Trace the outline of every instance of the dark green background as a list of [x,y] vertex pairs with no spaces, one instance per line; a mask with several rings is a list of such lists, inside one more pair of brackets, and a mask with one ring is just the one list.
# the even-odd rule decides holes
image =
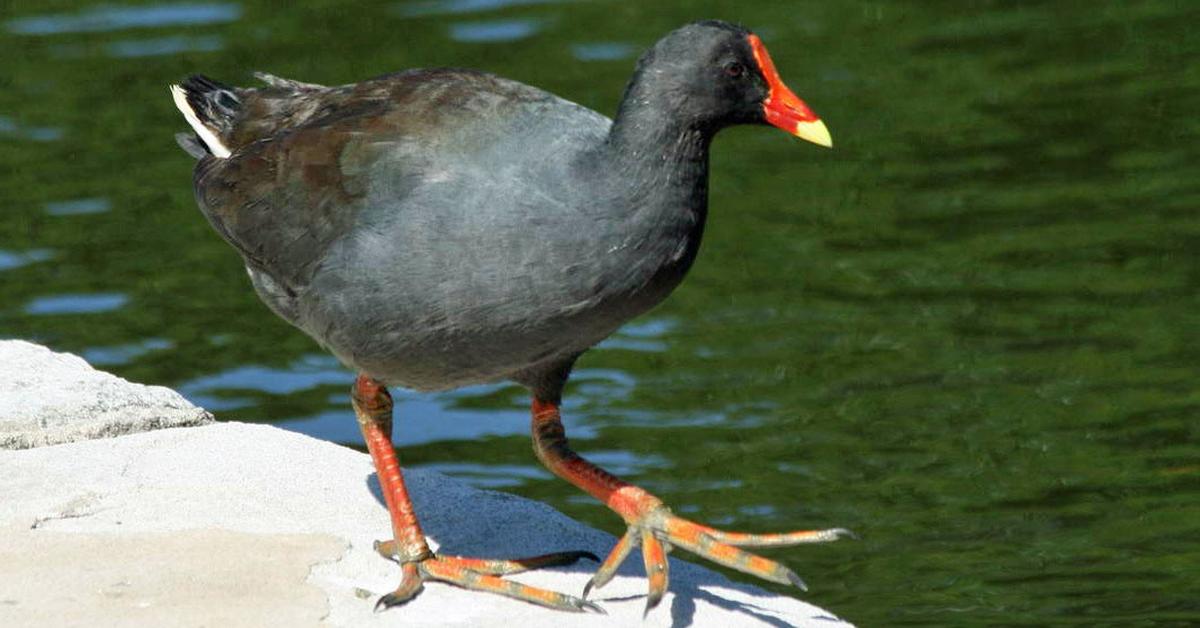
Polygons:
[[[347,4],[330,1],[104,5],[60,0],[0,4],[0,333],[76,352],[129,379],[177,387],[224,418],[268,422],[358,446],[345,394],[353,376],[257,303],[236,255],[209,229],[190,198],[190,160],[171,139],[183,126],[165,86],[193,71],[244,84],[256,68],[311,82],[340,83],[412,66],[477,66],[548,89],[611,114],[638,51],[683,22],[713,16],[742,22],[762,35],[785,79],[827,122],[838,148],[828,152],[767,128],[735,128],[715,142],[709,230],[696,269],[670,300],[582,359],[568,394],[568,428],[578,449],[657,493],[687,517],[741,530],[844,526],[861,533],[862,541],[768,552],[792,565],[813,587],[804,597],[862,625],[1180,625],[1200,623],[1200,141],[1200,2],[695,2],[455,0]],[[433,395],[399,394],[398,436],[405,465],[437,468],[482,485],[541,499],[586,522],[618,533],[620,520],[538,466],[529,449],[525,394],[509,385]]]

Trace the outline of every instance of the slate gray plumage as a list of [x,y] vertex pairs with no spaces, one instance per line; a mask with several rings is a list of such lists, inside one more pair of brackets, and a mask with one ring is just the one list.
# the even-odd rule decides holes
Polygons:
[[257,292],[272,310],[309,334],[351,367],[393,385],[429,391],[509,378],[545,390],[583,352],[630,319],[658,304],[680,281],[696,256],[707,212],[708,148],[713,134],[726,125],[758,119],[765,91],[727,103],[722,80],[697,81],[694,75],[722,57],[752,60],[743,30],[705,22],[678,30],[642,57],[614,123],[602,115],[538,89],[486,73],[452,69],[412,70],[346,86],[328,88],[261,75],[269,85],[258,89],[228,88],[197,76],[183,86],[222,122],[220,137],[235,151],[229,160],[205,156],[196,167],[195,186],[199,206],[215,228],[242,253]]

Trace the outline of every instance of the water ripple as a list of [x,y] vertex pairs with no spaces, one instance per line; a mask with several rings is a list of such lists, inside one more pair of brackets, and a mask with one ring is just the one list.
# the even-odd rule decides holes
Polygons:
[[574,57],[581,61],[609,61],[625,59],[632,57],[637,49],[633,44],[622,42],[595,42],[572,44],[571,50]]
[[194,379],[179,387],[179,391],[186,397],[194,396],[219,389],[250,389],[280,395],[290,394],[327,384],[345,385],[351,379],[344,370],[332,364],[329,368],[307,368],[294,364],[290,367],[281,369],[258,366],[244,366]]
[[545,4],[562,0],[431,0],[407,3],[397,6],[395,10],[399,15],[406,17],[416,17],[453,14],[475,13],[500,9],[509,7],[541,4]]
[[42,142],[56,141],[63,137],[63,130],[55,127],[34,127],[21,125],[11,118],[0,114],[0,137],[12,137]]
[[164,338],[149,338],[140,342],[104,347],[92,347],[84,350],[81,355],[86,361],[94,366],[102,366],[125,365],[142,356],[152,352],[165,350],[175,347],[174,343]]
[[107,198],[99,197],[91,197],[61,201],[49,202],[45,204],[45,213],[54,216],[66,216],[95,214],[108,212],[111,208],[111,203]]
[[119,293],[97,293],[93,294],[61,294],[36,298],[29,302],[25,308],[25,313],[33,315],[47,315],[93,313],[109,312],[123,307],[129,300],[127,295]]
[[478,22],[467,22],[452,24],[450,28],[450,36],[453,40],[466,43],[485,43],[508,42],[524,39],[536,33],[540,28],[541,24],[537,20],[516,19],[512,20],[501,20]]
[[237,4],[197,3],[180,4],[154,5],[135,7],[96,7],[72,14],[40,15],[9,20],[6,24],[8,32],[25,35],[48,35],[68,33],[101,32],[133,28],[147,28],[180,25],[198,25],[230,22],[239,19],[242,8]]
[[21,252],[17,252],[0,249],[0,271],[8,270],[18,268],[30,264],[50,260],[53,256],[53,251],[49,249],[33,249]]
[[174,36],[136,40],[124,40],[112,42],[107,46],[107,50],[110,55],[115,57],[128,58],[169,55],[184,52],[213,52],[223,48],[224,42],[222,38],[216,35],[195,37],[185,36]]

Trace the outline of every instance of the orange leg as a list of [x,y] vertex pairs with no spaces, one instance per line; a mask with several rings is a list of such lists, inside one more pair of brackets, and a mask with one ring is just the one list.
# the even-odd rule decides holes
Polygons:
[[532,406],[532,429],[535,453],[548,469],[600,500],[624,519],[630,528],[584,589],[584,598],[591,589],[599,589],[611,580],[620,564],[635,545],[641,544],[649,585],[646,613],[660,602],[668,585],[667,552],[675,546],[728,567],[771,581],[806,588],[799,577],[784,565],[742,550],[738,546],[779,546],[832,541],[852,534],[844,529],[810,530],[776,534],[751,534],[722,531],[675,516],[658,498],[638,487],[625,482],[589,462],[570,449],[561,420],[558,404],[534,398]]
[[587,552],[564,552],[517,560],[494,560],[435,555],[429,548],[415,514],[391,440],[392,416],[392,398],[382,383],[360,374],[351,393],[353,406],[376,470],[392,524],[393,540],[375,543],[377,551],[402,565],[402,581],[396,590],[381,597],[376,606],[377,610],[406,603],[420,593],[425,581],[438,581],[470,589],[494,593],[555,609],[578,612],[586,610],[604,612],[597,605],[579,598],[502,579],[497,576],[541,567],[570,564],[581,558],[588,557],[598,561],[597,557]]

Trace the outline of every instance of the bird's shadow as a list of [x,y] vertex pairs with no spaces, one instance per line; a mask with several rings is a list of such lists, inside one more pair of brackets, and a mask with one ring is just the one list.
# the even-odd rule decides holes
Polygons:
[[[440,542],[439,552],[477,557],[510,558],[540,554],[552,551],[587,550],[603,558],[612,548],[617,540],[606,533],[581,526],[550,506],[504,493],[471,488],[460,481],[417,469],[405,471],[406,483],[425,535]],[[673,626],[684,627],[694,624],[698,599],[728,611],[744,613],[765,624],[785,628],[793,624],[774,614],[768,607],[722,597],[708,590],[714,587],[730,588],[761,598],[764,592],[731,581],[723,575],[670,558],[670,572],[675,575],[670,584],[673,599],[670,610]],[[598,566],[588,561],[581,562],[546,569],[592,574]],[[618,570],[619,575],[637,578],[644,575],[639,561],[627,559]],[[380,505],[387,507],[377,477],[372,473],[366,477],[367,487]],[[591,599],[596,602],[624,602],[647,597],[643,595],[605,597],[595,592]],[[546,538],[557,539],[564,547],[545,547]],[[841,622],[836,616],[822,615],[812,619]],[[530,508],[542,511],[530,517]]]

